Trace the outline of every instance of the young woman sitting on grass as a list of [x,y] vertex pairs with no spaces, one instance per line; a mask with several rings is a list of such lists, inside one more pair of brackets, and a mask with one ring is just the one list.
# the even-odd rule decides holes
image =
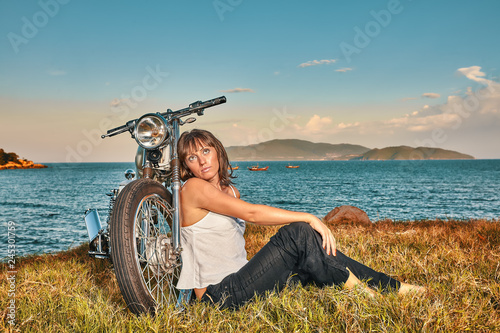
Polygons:
[[[336,249],[336,241],[330,229],[318,218],[311,214],[286,210],[263,205],[251,204],[240,199],[240,193],[232,183],[227,154],[221,142],[210,132],[196,129],[182,134],[178,143],[181,177],[185,182],[181,190],[182,224],[181,234],[183,251],[182,256],[183,268],[177,285],[178,289],[193,289],[198,299],[219,304],[223,308],[229,307],[236,308],[242,305],[255,295],[274,290],[278,291],[289,281],[322,286],[341,286],[349,289],[358,286],[373,295],[373,288],[383,292],[396,291],[402,294],[411,291],[422,291],[423,288],[398,281],[357,262]],[[257,254],[248,262],[244,237],[245,222],[261,225],[284,225]],[[360,280],[367,281],[368,288]]]

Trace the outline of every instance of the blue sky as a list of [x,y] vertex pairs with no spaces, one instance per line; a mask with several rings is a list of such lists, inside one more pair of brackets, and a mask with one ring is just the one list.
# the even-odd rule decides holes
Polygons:
[[230,0],[186,1],[93,1],[59,0],[24,1],[0,0],[0,107],[3,125],[0,134],[0,147],[39,162],[132,161],[136,143],[127,135],[104,140],[97,139],[100,132],[146,113],[181,108],[194,101],[225,95],[229,101],[224,105],[210,110],[192,126],[212,130],[226,146],[248,144],[274,139],[295,138],[319,142],[360,144],[372,148],[401,145],[441,147],[471,154],[477,158],[500,158],[500,109],[499,60],[500,2],[496,1],[266,1]]

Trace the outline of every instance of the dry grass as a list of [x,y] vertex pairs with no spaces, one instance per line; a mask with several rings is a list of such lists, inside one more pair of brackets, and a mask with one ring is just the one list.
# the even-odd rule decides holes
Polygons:
[[[500,223],[492,221],[436,221],[399,222],[382,221],[368,227],[349,225],[332,226],[340,249],[355,259],[404,281],[426,286],[429,294],[400,296],[393,294],[372,299],[356,291],[347,291],[335,288],[289,287],[281,293],[258,298],[237,311],[223,310],[195,302],[182,312],[164,308],[156,317],[132,315],[121,298],[110,262],[88,258],[85,245],[62,253],[18,258],[16,281],[16,326],[10,326],[7,321],[8,284],[6,278],[7,265],[3,265],[0,288],[1,319],[0,328],[7,331],[38,332],[266,332],[459,332],[467,331],[482,332],[500,332]],[[250,257],[275,233],[276,228],[249,226],[246,237]]]

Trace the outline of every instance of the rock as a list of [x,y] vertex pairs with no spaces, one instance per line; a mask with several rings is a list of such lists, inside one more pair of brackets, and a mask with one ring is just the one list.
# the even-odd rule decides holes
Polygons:
[[18,162],[10,161],[4,165],[0,165],[0,170],[11,169],[34,169],[47,168],[47,166],[40,164],[36,164],[32,161],[20,159],[19,158]]
[[336,224],[342,224],[349,223],[360,224],[371,225],[371,222],[366,212],[356,207],[348,205],[343,205],[335,208],[326,215],[324,219],[325,223]]

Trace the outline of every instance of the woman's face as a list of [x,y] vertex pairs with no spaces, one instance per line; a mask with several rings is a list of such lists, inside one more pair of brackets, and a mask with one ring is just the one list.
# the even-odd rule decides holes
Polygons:
[[217,152],[214,147],[207,146],[203,144],[198,144],[195,149],[188,154],[185,161],[192,174],[196,177],[202,179],[206,180],[215,184],[219,184],[219,165],[218,156]]

